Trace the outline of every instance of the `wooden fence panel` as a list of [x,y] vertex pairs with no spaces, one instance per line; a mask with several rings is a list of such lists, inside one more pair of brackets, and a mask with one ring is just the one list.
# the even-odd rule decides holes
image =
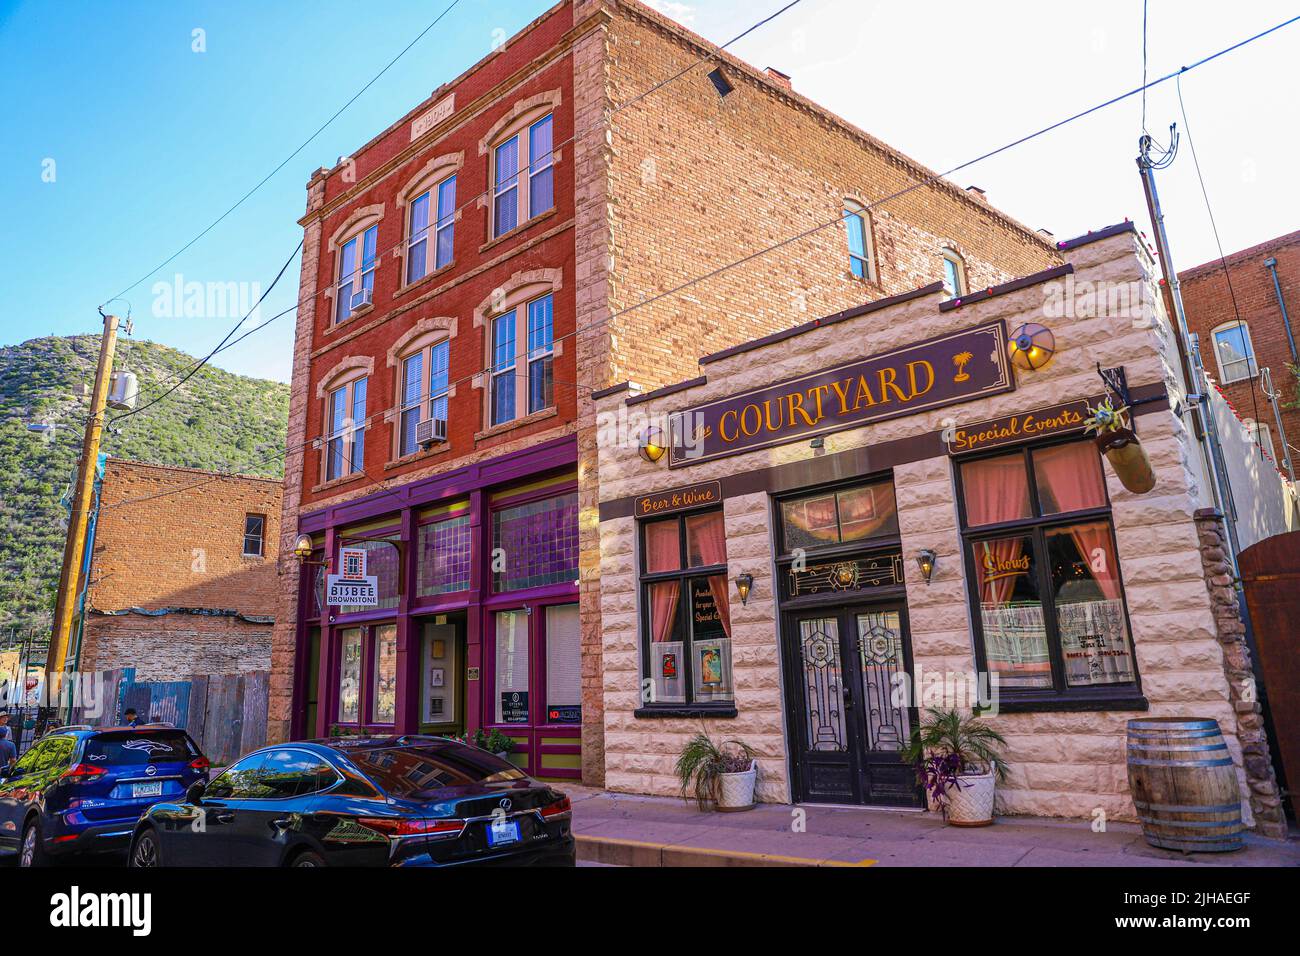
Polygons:
[[185,725],[187,732],[207,757],[207,747],[204,740],[208,687],[208,677],[204,675],[196,675],[191,680],[191,687],[188,718]]
[[240,753],[247,753],[264,745],[266,740],[267,721],[269,697],[269,672],[259,671],[242,674],[242,731],[240,743]]

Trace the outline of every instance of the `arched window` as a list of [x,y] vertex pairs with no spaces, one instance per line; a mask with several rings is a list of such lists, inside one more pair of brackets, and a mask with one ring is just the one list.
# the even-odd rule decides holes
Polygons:
[[381,203],[355,209],[330,237],[328,247],[335,257],[334,280],[329,292],[334,297],[333,324],[341,323],[359,311],[370,308],[374,301],[376,271],[379,265],[378,246],[378,225],[385,209]]
[[1249,330],[1246,322],[1233,321],[1216,327],[1210,335],[1214,344],[1214,353],[1221,383],[1225,384],[1254,377],[1257,371]]
[[874,281],[876,277],[874,263],[874,252],[872,240],[871,220],[865,208],[853,200],[845,200],[843,215],[846,227],[850,269],[854,276]]
[[490,218],[491,224],[490,235],[495,238],[510,232],[554,207],[553,112],[560,100],[560,92],[555,90],[539,94],[519,103],[491,129],[480,145],[480,152],[489,154],[489,180],[491,184]]
[[398,194],[396,201],[397,207],[404,210],[406,241],[401,253],[405,260],[403,282],[408,285],[449,266],[454,259],[454,237],[455,221],[459,217],[456,199],[458,173],[463,163],[463,151],[436,156],[418,170]]
[[352,356],[341,360],[317,386],[317,395],[324,403],[321,436],[317,445],[322,449],[320,481],[328,482],[364,472],[365,432],[368,425],[367,412],[368,377],[373,370],[373,358]]
[[966,294],[967,289],[965,268],[964,261],[959,253],[950,248],[946,247],[940,251],[943,269],[943,282],[944,290],[948,297],[952,298]]
[[560,286],[560,270],[539,270],[517,274],[480,305],[474,322],[485,329],[486,367],[481,383],[486,393],[486,423],[490,429],[555,408],[553,362],[561,350],[554,333],[554,295]]

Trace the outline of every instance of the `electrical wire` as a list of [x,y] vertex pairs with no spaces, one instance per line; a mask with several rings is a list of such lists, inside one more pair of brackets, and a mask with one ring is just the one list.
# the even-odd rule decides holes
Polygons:
[[[1235,318],[1239,329],[1244,327],[1228,264],[1209,197],[1206,183],[1202,173],[1192,135],[1182,94],[1180,72],[1176,85],[1180,111],[1200,188],[1218,252]],[[1254,443],[1258,448],[1262,457],[1267,461],[1269,457],[1264,453],[1260,428],[1260,417],[1257,391],[1253,383],[1250,390],[1255,427],[1253,431]],[[1252,379],[1257,377],[1259,373],[1252,346],[1243,342]]]
[[[1219,50],[1196,61],[1131,90],[1117,95],[966,161],[941,174],[934,174],[867,206],[873,209],[923,186],[962,170],[1125,100],[1149,88],[1157,86],[1300,21],[1300,16],[1296,16]],[[834,218],[696,277],[676,287],[643,299],[626,308],[571,332],[555,336],[556,341],[572,337],[605,324],[615,317],[630,312],[743,264],[842,221],[841,213]],[[326,437],[321,435],[286,449],[285,455],[320,442]],[[470,381],[491,370],[485,369],[448,382],[448,387]],[[376,419],[397,409],[393,407],[367,415],[367,420]],[[563,383],[593,391],[594,387],[573,383]]]
[[237,201],[197,235],[147,273],[118,293],[114,298],[122,296],[150,278],[200,240],[258,191],[313,141],[441,21],[461,0],[453,1],[370,80],[291,153]]

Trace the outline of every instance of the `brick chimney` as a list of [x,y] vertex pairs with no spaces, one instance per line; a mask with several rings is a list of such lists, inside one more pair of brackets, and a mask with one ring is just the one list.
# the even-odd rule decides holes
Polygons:
[[966,191],[974,198],[982,202],[988,202],[985,190],[975,185],[966,186]]
[[769,78],[785,88],[792,91],[792,81],[790,76],[772,67],[767,67],[764,72]]

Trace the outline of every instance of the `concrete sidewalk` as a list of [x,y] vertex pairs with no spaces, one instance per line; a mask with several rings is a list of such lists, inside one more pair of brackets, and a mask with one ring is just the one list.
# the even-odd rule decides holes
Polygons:
[[[750,811],[735,813],[701,813],[694,804],[677,799],[623,794],[566,785],[571,800],[581,863],[629,866],[1067,866],[1300,866],[1300,839],[1294,830],[1286,844],[1246,836],[1246,848],[1232,853],[1183,854],[1150,847],[1134,824],[1111,823],[1104,833],[1093,833],[1087,821],[1004,817],[988,828],[947,827],[937,815],[919,812],[763,804]],[[795,828],[802,816],[802,833]]]

